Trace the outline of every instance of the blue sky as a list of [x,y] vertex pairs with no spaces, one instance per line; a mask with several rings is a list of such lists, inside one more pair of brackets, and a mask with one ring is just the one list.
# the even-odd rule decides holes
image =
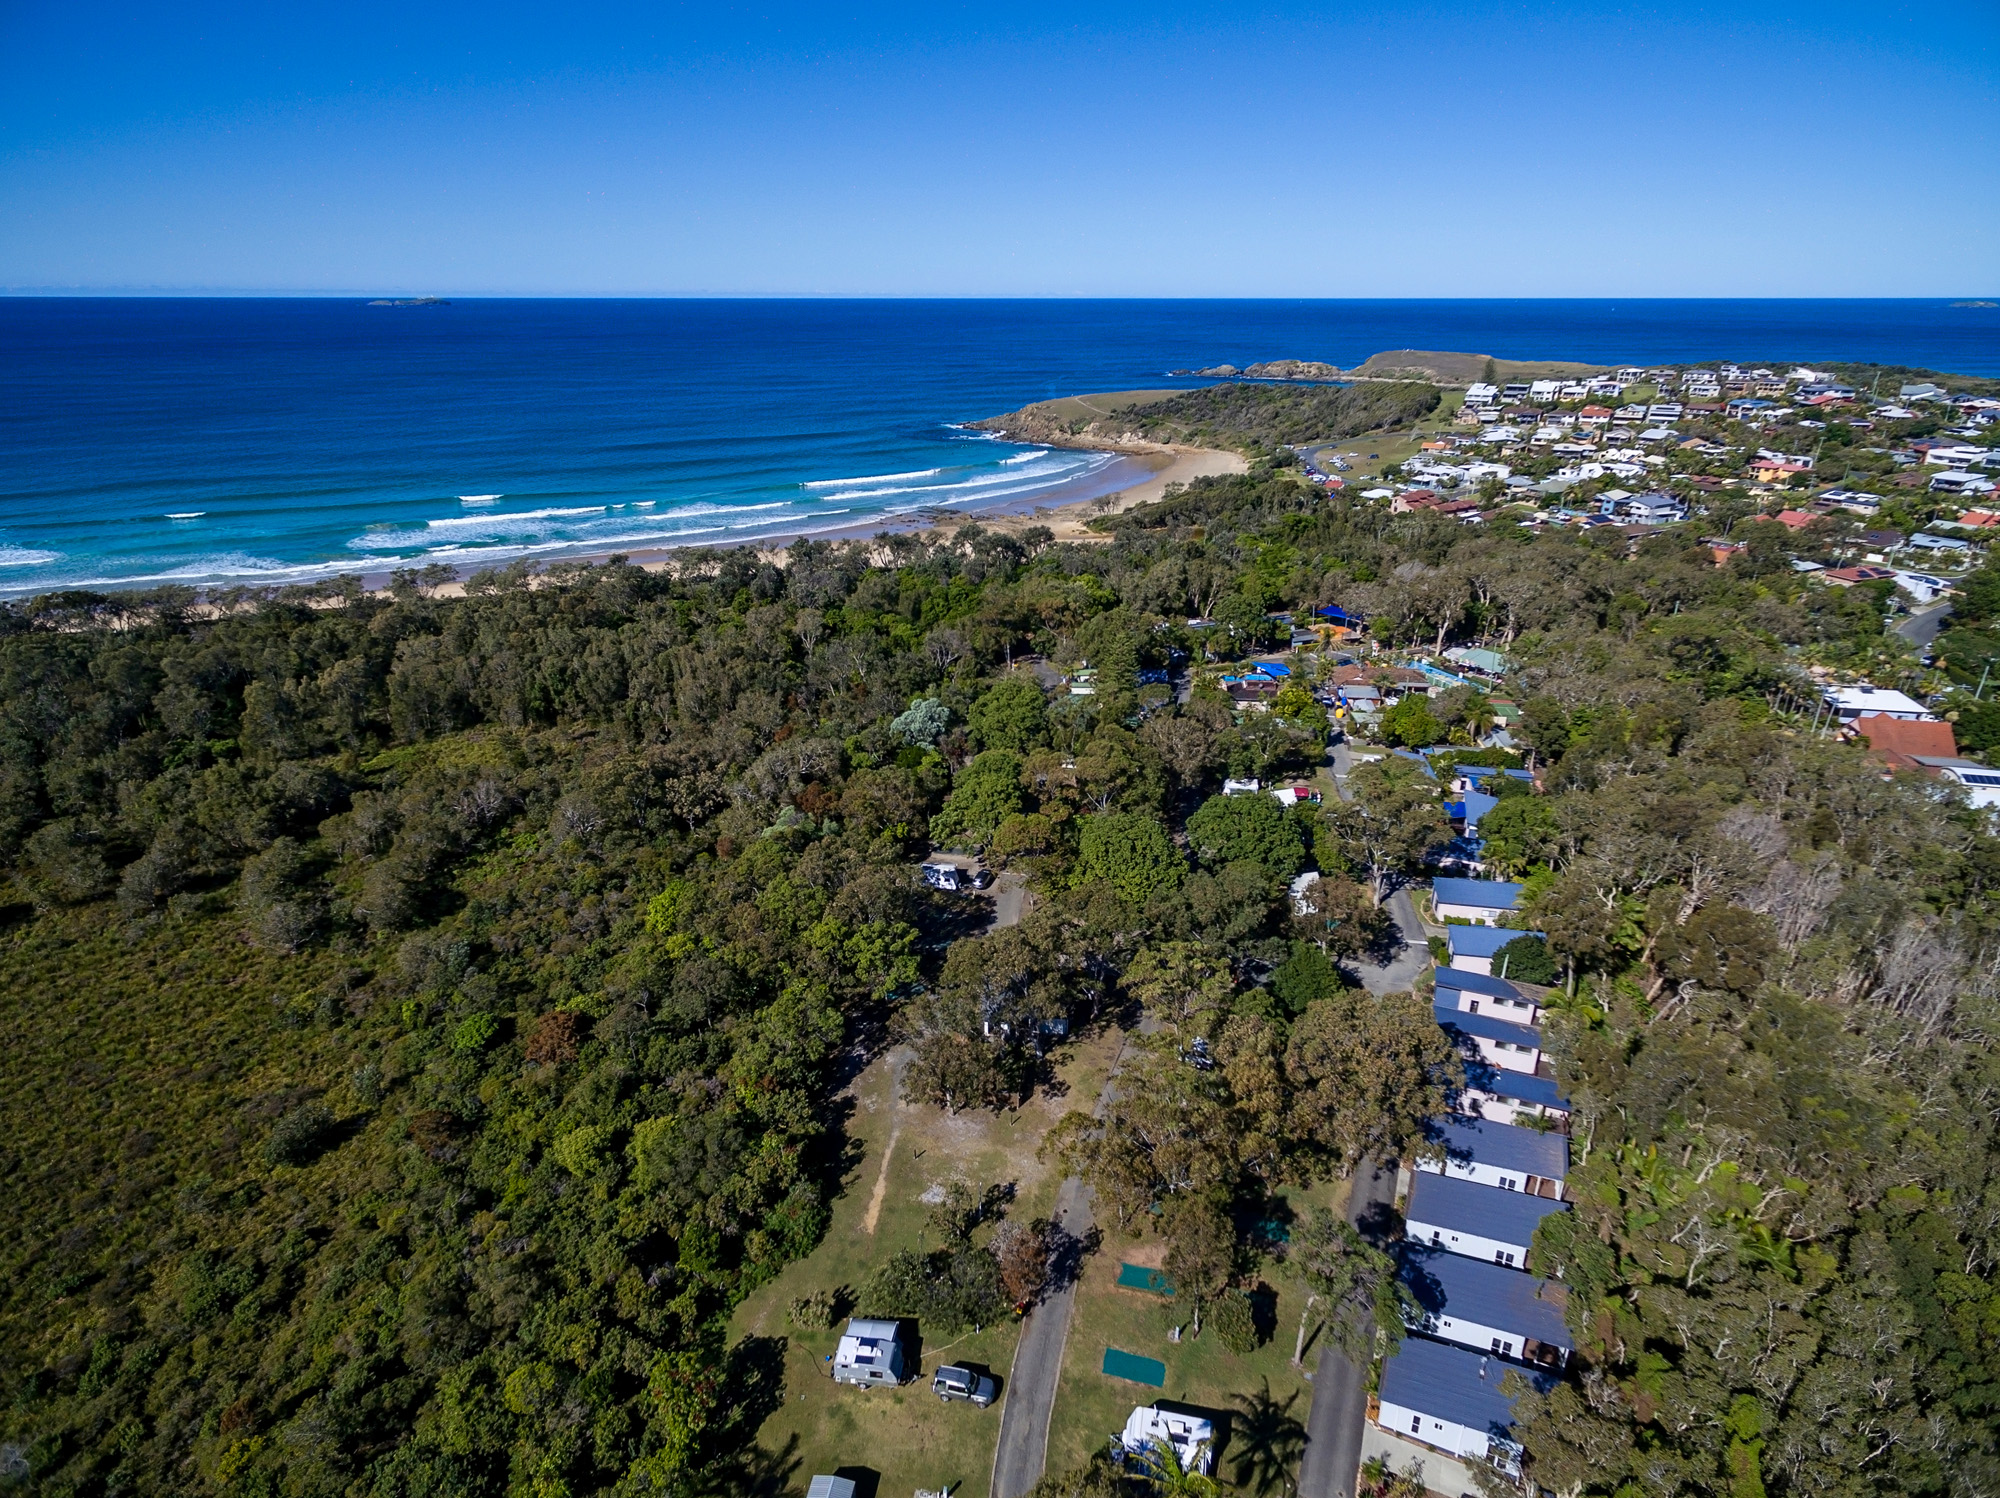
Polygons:
[[1991,0],[1732,4],[1154,4],[1071,7],[389,4],[140,4],[119,0],[0,0],[0,287],[477,293],[1264,296],[1968,296],[2000,293],[2000,7]]

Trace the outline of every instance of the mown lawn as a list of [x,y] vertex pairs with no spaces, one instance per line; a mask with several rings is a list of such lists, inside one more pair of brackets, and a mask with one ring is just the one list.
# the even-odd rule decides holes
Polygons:
[[[1271,1339],[1248,1355],[1234,1354],[1211,1332],[1170,1342],[1169,1329],[1186,1317],[1171,1300],[1115,1285],[1121,1261],[1159,1265],[1165,1248],[1158,1238],[1131,1238],[1107,1223],[1100,1252],[1087,1262],[1079,1288],[1049,1440],[1048,1471],[1072,1469],[1106,1446],[1135,1406],[1165,1399],[1203,1408],[1217,1419],[1222,1447],[1218,1479],[1257,1495],[1283,1493],[1295,1472],[1311,1397],[1311,1384],[1290,1364],[1305,1292],[1278,1264],[1267,1263],[1261,1281],[1277,1295]],[[1107,1346],[1162,1360],[1167,1368],[1165,1388],[1156,1389],[1103,1374],[1102,1361]],[[1284,1193],[1299,1212],[1308,1204],[1342,1205],[1345,1184]],[[1314,1366],[1317,1338],[1308,1344],[1303,1368]]]
[[920,1333],[921,1377],[897,1390],[864,1390],[834,1385],[824,1371],[839,1331],[804,1332],[789,1321],[791,1300],[822,1289],[863,1290],[876,1267],[899,1249],[920,1247],[929,1206],[921,1199],[928,1188],[957,1176],[977,1187],[1011,1183],[1018,1193],[1008,1215],[1023,1221],[1048,1214],[1059,1182],[1035,1157],[1042,1136],[1068,1108],[1092,1105],[1120,1040],[1110,1031],[1075,1042],[1058,1061],[1059,1087],[1008,1113],[945,1114],[928,1106],[893,1103],[890,1057],[875,1061],[852,1086],[852,1160],[824,1243],[746,1301],[734,1318],[730,1335],[784,1338],[786,1379],[784,1404],[758,1431],[774,1479],[800,1489],[812,1475],[859,1468],[877,1476],[881,1498],[901,1498],[918,1488],[950,1488],[955,1498],[986,1498],[1002,1405],[979,1411],[963,1404],[944,1405],[929,1393],[929,1376],[944,1361],[985,1365],[1004,1386],[1019,1334],[1015,1321],[956,1336]]

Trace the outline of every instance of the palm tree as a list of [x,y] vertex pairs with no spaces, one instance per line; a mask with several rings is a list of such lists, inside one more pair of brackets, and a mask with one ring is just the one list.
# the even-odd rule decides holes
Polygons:
[[1193,1463],[1184,1462],[1175,1447],[1166,1439],[1154,1438],[1137,1456],[1137,1476],[1161,1498],[1216,1498],[1219,1485],[1200,1469],[1200,1447]]
[[1244,1413],[1235,1428],[1241,1444],[1232,1457],[1235,1485],[1265,1498],[1269,1495],[1289,1493],[1294,1488],[1294,1475],[1305,1446],[1305,1427],[1290,1413],[1300,1397],[1296,1390],[1281,1403],[1272,1396],[1267,1376],[1259,1393],[1234,1396],[1234,1401]]

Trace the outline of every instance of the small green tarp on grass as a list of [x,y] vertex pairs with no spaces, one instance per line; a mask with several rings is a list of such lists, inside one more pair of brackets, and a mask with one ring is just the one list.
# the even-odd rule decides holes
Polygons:
[[1121,1262],[1116,1282],[1118,1286],[1140,1290],[1172,1298],[1174,1292],[1173,1287],[1161,1269]]
[[1154,1387],[1164,1387],[1166,1368],[1162,1361],[1107,1347],[1104,1356],[1102,1370],[1106,1375]]

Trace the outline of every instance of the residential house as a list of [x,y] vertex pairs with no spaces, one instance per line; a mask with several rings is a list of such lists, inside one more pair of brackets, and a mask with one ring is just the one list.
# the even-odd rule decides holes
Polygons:
[[1476,790],[1468,790],[1455,799],[1445,803],[1445,813],[1455,832],[1463,838],[1476,839],[1479,820],[1500,803],[1496,797]]
[[1923,460],[1926,465],[1949,467],[1964,467],[1979,466],[1986,458],[1991,450],[1982,445],[1959,443],[1924,444]]
[[1555,380],[1538,380],[1531,382],[1526,397],[1532,402],[1545,405],[1555,404],[1561,397],[1562,382]]
[[1878,715],[1909,721],[1936,721],[1936,716],[1921,704],[1901,692],[1865,684],[1843,687],[1827,687],[1822,690],[1822,699],[1844,727],[1854,727],[1863,715]]
[[1863,564],[1849,567],[1824,569],[1820,575],[1822,580],[1834,586],[1849,587],[1862,583],[1892,580],[1896,577],[1895,569],[1875,564]]
[[[1499,1018],[1497,1003],[1489,1013],[1446,1004],[1446,996],[1441,990],[1434,1005],[1434,1017],[1467,1058],[1506,1072],[1539,1075],[1543,1043],[1542,1033],[1535,1025]],[[1462,977],[1476,978],[1481,976],[1463,972]]]
[[1566,1325],[1567,1286],[1519,1271],[1444,1252],[1416,1247],[1405,1253],[1401,1276],[1417,1306],[1416,1327],[1425,1334],[1482,1353],[1555,1370],[1564,1368],[1573,1350],[1573,1338]]
[[[1448,966],[1434,971],[1434,996],[1438,1006],[1467,1014],[1497,1016],[1521,1026],[1532,1026],[1538,1022],[1540,1006],[1534,997],[1514,982],[1491,974]],[[1467,927],[1467,931],[1498,929]],[[1526,933],[1512,932],[1516,937]]]
[[1562,1202],[1518,1191],[1505,1191],[1435,1173],[1414,1172],[1405,1209],[1406,1240],[1510,1267],[1525,1265],[1535,1230],[1544,1218],[1569,1208]]
[[1428,1141],[1442,1149],[1443,1155],[1421,1155],[1413,1162],[1416,1169],[1503,1190],[1517,1190],[1552,1199],[1561,1199],[1569,1164],[1568,1139],[1561,1133],[1450,1115],[1430,1121],[1425,1128]]
[[1494,384],[1482,382],[1476,382],[1468,386],[1464,399],[1464,405],[1470,407],[1483,407],[1496,405],[1500,398],[1500,391]]
[[1872,517],[1878,512],[1881,502],[1878,496],[1840,488],[1823,491],[1814,503],[1831,505],[1865,517]]
[[1902,401],[1943,401],[1948,399],[1947,392],[1933,383],[1923,382],[1901,385],[1897,398]]
[[1509,1437],[1513,1422],[1513,1399],[1501,1389],[1503,1377],[1511,1372],[1526,1378],[1532,1388],[1544,1394],[1555,1387],[1555,1376],[1539,1370],[1525,1373],[1500,1359],[1443,1343],[1411,1338],[1384,1360],[1380,1376],[1376,1423],[1384,1429],[1457,1457],[1489,1464],[1512,1475],[1519,1475],[1520,1446]]
[[1918,533],[1911,536],[1908,543],[1912,550],[1943,554],[1955,558],[1963,558],[1971,553],[1971,543],[1963,537],[1949,537],[1926,533]]
[[1942,780],[1963,787],[1972,806],[1981,809],[2000,807],[2000,771],[1959,756],[1936,756],[1920,755],[1914,757],[1915,767]]
[[1515,909],[1522,886],[1518,883],[1447,878],[1433,880],[1433,894],[1436,916],[1442,922],[1454,918],[1490,926],[1498,925],[1500,915]]
[[1919,605],[1928,605],[1952,590],[1952,579],[1899,568],[1895,575],[1896,586]]
[[[1473,974],[1493,975],[1495,962],[1502,962],[1501,951],[1511,942],[1523,936],[1537,934],[1490,926],[1453,924],[1445,927],[1450,969]],[[1506,977],[1502,972],[1496,976]]]
[[1962,470],[1947,470],[1932,477],[1927,487],[1930,492],[1957,495],[1981,495],[1995,492],[1996,485],[1993,480]]
[[1506,668],[1506,658],[1496,651],[1480,647],[1453,647],[1445,652],[1446,658],[1462,666],[1489,676],[1501,676]]
[[1466,1085],[1459,1095],[1458,1106],[1469,1114],[1499,1123],[1532,1125],[1537,1119],[1566,1123],[1570,1108],[1553,1077],[1499,1069],[1477,1062],[1466,1067]]
[[1758,458],[1749,465],[1750,474],[1757,482],[1782,486],[1788,485],[1797,477],[1808,474],[1812,471],[1811,465],[1791,458],[1772,459]]
[[1873,756],[1895,767],[1914,767],[1919,756],[1951,759],[1959,755],[1951,723],[1934,718],[1904,719],[1877,712],[1859,716],[1851,725],[1857,738]]

